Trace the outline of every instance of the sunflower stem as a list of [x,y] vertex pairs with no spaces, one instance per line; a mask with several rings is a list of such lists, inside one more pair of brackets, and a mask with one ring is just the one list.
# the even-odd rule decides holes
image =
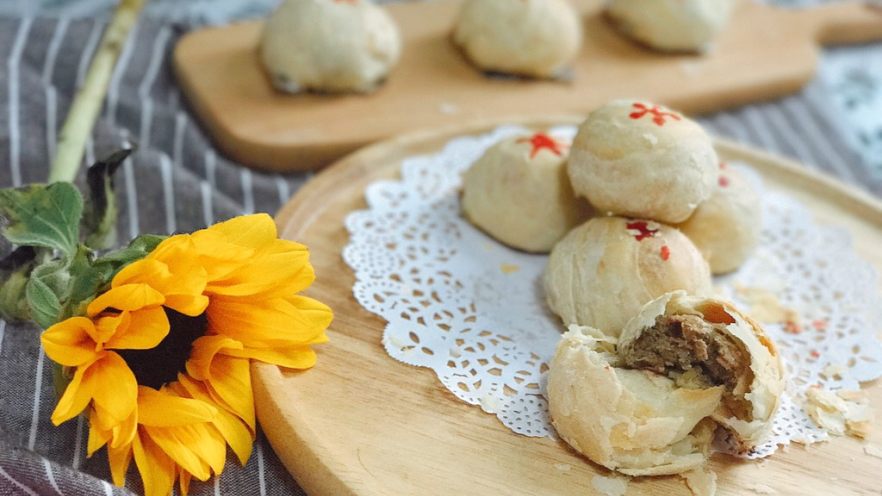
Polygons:
[[57,149],[50,169],[48,182],[65,181],[73,183],[83,158],[85,147],[101,109],[116,62],[132,28],[136,23],[146,0],[121,0],[104,34],[98,49],[91,62],[82,87],[77,91],[61,131]]

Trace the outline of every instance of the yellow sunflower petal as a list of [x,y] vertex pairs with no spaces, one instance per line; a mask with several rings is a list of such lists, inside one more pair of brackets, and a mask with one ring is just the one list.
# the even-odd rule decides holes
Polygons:
[[214,473],[219,474],[223,472],[226,463],[227,445],[221,433],[211,424],[204,424],[200,426],[193,426],[199,431],[198,436],[194,441],[199,443],[200,447],[197,452],[204,461],[208,463]]
[[113,352],[107,352],[102,358],[89,367],[83,382],[92,384],[92,395],[96,406],[117,422],[124,422],[137,406],[137,382],[133,373],[121,356]]
[[250,364],[248,359],[218,355],[213,360],[211,366],[211,374],[208,380],[209,390],[213,397],[221,402],[244,421],[249,428],[253,430],[255,426],[253,394],[250,371]]
[[200,294],[170,294],[166,296],[165,306],[177,311],[185,315],[193,317],[201,315],[209,305],[210,301],[207,296]]
[[110,467],[113,483],[122,488],[125,484],[126,474],[132,458],[132,444],[128,443],[119,447],[108,447],[108,460]]
[[165,240],[152,254],[155,258],[146,258],[135,262],[127,266],[114,277],[113,286],[118,287],[129,284],[147,284],[165,296],[164,306],[193,317],[200,314],[207,308],[208,300],[202,294],[207,282],[207,273],[197,262],[198,255],[194,250],[186,251],[190,243],[176,243],[170,239]]
[[[124,318],[120,324],[106,342],[104,347],[112,349],[150,349],[156,347],[168,334],[170,330],[170,325],[166,314],[162,307],[152,307],[130,312],[126,311],[121,313],[118,318]],[[101,327],[101,322],[115,317],[102,317],[99,321],[99,327]]]
[[206,380],[210,377],[211,373],[210,367],[214,358],[220,350],[224,348],[235,349],[242,349],[242,344],[225,336],[211,335],[199,337],[193,342],[191,354],[186,364],[186,370],[192,377],[198,380]]
[[92,336],[98,336],[94,325],[90,319],[83,317],[72,317],[51,326],[41,334],[41,341],[45,352],[48,357],[59,364],[67,366],[77,366],[95,359],[97,355],[95,338]]
[[99,422],[95,421],[96,414],[92,411],[89,416],[89,430],[87,442],[87,457],[91,457],[94,452],[104,446],[111,438],[111,432],[104,430],[99,427]]
[[219,280],[249,261],[256,254],[254,249],[228,242],[221,234],[203,229],[193,234],[192,238],[196,251],[199,255],[201,264],[206,270],[209,281]]
[[206,288],[206,292],[231,296],[268,295],[277,295],[282,296],[296,293],[310,286],[315,278],[314,269],[309,263],[309,253],[304,246],[286,240],[273,240],[266,248],[222,278],[210,281]]
[[91,381],[84,381],[85,374],[94,363],[88,363],[78,366],[71,381],[66,388],[62,396],[59,400],[51,417],[53,424],[57,426],[66,421],[74,417],[84,410],[89,403],[93,395],[96,384]]
[[150,258],[145,258],[133,262],[126,266],[115,275],[112,282],[113,287],[117,287],[128,284],[133,284],[144,283],[148,284],[152,281],[168,279],[172,275],[167,265],[160,261]]
[[100,295],[89,304],[87,308],[88,316],[93,317],[104,310],[111,308],[121,311],[128,310],[136,310],[147,307],[160,305],[164,302],[165,298],[161,293],[147,284],[141,283],[135,284],[128,284],[115,287]]
[[222,350],[221,353],[231,356],[248,358],[289,368],[298,369],[307,369],[313,367],[317,360],[316,354],[312,349],[307,346],[295,346],[286,348],[271,348],[259,349],[261,348],[228,349]]
[[290,346],[308,343],[323,333],[333,319],[333,314],[329,307],[313,299],[296,295],[288,298],[260,299],[242,299],[223,297],[213,297],[207,313],[210,329],[219,334],[230,337],[248,346]]
[[259,248],[277,238],[277,229],[273,218],[266,213],[239,216],[223,222],[215,224],[205,230],[222,235],[228,242],[251,248]]
[[168,237],[164,240],[152,251],[144,258],[166,262],[170,260],[180,253],[194,252],[195,248],[190,234],[179,234]]
[[192,476],[187,471],[183,470],[179,470],[179,481],[180,491],[183,496],[187,496],[189,492],[190,481]]
[[142,478],[145,496],[168,496],[173,487],[176,473],[176,466],[174,461],[169,457],[146,435],[138,435],[134,439],[132,444],[134,459]]
[[101,343],[106,343],[117,331],[121,327],[128,327],[131,320],[131,316],[129,311],[124,311],[118,314],[104,314],[98,317],[95,322],[95,326],[98,334],[97,341]]
[[[112,439],[110,443],[110,448],[118,448],[132,443],[134,438],[137,434],[138,424],[138,411],[136,408],[125,421],[112,427]],[[96,406],[96,410],[100,411],[100,407]]]
[[201,314],[205,309],[208,302],[202,295],[208,280],[207,270],[199,262],[199,253],[194,249],[187,249],[193,243],[183,243],[178,246],[168,250],[163,260],[170,273],[170,277],[158,281],[152,282],[159,291],[166,295],[166,301],[165,305],[189,316],[195,316]]
[[[253,447],[254,435],[243,422],[240,418],[221,407],[212,423],[230,446],[242,465],[244,466],[249,458]],[[174,386],[183,388],[190,397],[211,403],[213,401],[206,387],[200,382],[192,379],[184,374],[179,374],[178,381]]]
[[169,427],[208,422],[214,419],[217,409],[205,402],[194,399],[184,398],[166,391],[159,391],[141,385],[138,389],[138,407],[139,423],[146,426],[161,427]]
[[[214,449],[199,437],[198,424],[176,427],[154,427],[148,426],[142,427],[151,440],[155,442],[157,446],[177,464],[196,478],[203,481],[207,480],[211,474],[211,466],[199,455],[205,450]],[[225,451],[225,445],[221,448]]]

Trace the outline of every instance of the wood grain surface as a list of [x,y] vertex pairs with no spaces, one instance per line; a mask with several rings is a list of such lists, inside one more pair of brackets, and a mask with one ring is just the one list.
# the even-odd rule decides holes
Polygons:
[[[363,190],[374,180],[397,177],[403,157],[434,152],[455,136],[486,132],[502,122],[494,122],[410,135],[370,146],[342,160],[311,180],[276,217],[282,236],[309,244],[318,278],[309,292],[335,309],[335,319],[329,332],[330,343],[321,347],[317,367],[305,372],[284,371],[272,365],[255,365],[253,375],[259,421],[277,454],[308,493],[314,496],[372,495],[593,495],[592,476],[606,473],[558,441],[518,436],[503,427],[495,417],[466,404],[444,389],[431,370],[412,367],[391,359],[380,346],[385,321],[363,309],[351,296],[354,276],[339,254],[349,238],[342,222],[350,211],[365,208]],[[782,495],[878,495],[882,486],[882,460],[865,455],[862,443],[848,437],[806,448],[794,446],[762,462],[746,462],[717,454],[710,465],[719,475],[719,495],[751,495],[756,484],[767,485]],[[809,205],[819,223],[841,225],[852,234],[856,250],[882,271],[882,203],[794,163],[720,140],[717,145],[722,158],[750,163],[760,172],[769,188],[782,190]],[[627,495],[686,495],[690,492],[678,477],[634,479]],[[540,129],[556,124],[578,123],[575,116],[511,121]],[[868,388],[876,411],[882,411],[882,387],[871,383]],[[882,447],[882,428],[873,432],[870,442]]]
[[856,2],[840,2],[805,10],[782,10],[748,0],[741,0],[726,31],[721,35],[714,50],[706,55],[664,55],[633,43],[615,31],[599,11],[600,0],[573,0],[584,14],[585,41],[570,83],[490,78],[469,65],[448,39],[461,0],[439,0],[388,5],[388,9],[401,29],[404,46],[401,61],[384,86],[372,95],[284,95],[273,90],[256,56],[262,22],[251,22],[193,32],[182,38],[174,52],[174,67],[184,94],[220,149],[233,159],[250,166],[275,170],[301,170],[319,167],[365,144],[415,130],[468,122],[482,118],[563,113],[585,113],[614,97],[643,97],[692,113],[712,111],[795,92],[813,76],[819,43],[843,43],[882,39],[882,9],[872,9]]

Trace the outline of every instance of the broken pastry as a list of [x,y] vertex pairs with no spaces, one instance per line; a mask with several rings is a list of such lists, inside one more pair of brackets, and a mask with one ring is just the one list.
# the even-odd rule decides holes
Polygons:
[[637,41],[657,50],[675,52],[704,52],[710,47],[713,41],[729,20],[733,5],[733,0],[611,0],[605,11],[620,31]]
[[584,200],[575,198],[564,165],[569,145],[542,132],[531,135],[511,137],[493,145],[463,176],[462,212],[474,224],[501,242],[524,251],[547,253],[568,231],[588,218],[591,209]]
[[708,200],[700,204],[690,218],[679,226],[680,230],[691,239],[709,262],[712,273],[717,274],[727,273],[738,269],[750,255],[759,241],[761,229],[761,214],[762,202],[747,180],[729,167],[721,168],[717,189]]
[[742,452],[748,452],[768,434],[784,387],[783,369],[775,346],[758,324],[726,302],[715,299],[689,295],[681,290],[665,295],[646,305],[623,329],[620,338],[620,355],[626,367],[657,372],[676,379],[682,383],[688,379],[692,384],[721,385],[725,388],[720,405],[714,412],[713,419],[728,431],[730,438]]
[[584,195],[597,210],[623,216],[646,218],[668,223],[684,222],[701,203],[708,199],[717,187],[719,161],[710,138],[700,125],[680,114],[664,107],[647,102],[628,100],[615,100],[592,112],[580,127],[574,141],[567,167],[574,191],[580,195]]
[[734,446],[745,452],[756,446],[770,430],[772,418],[778,407],[783,385],[782,369],[775,348],[758,326],[727,303],[718,300],[692,296],[677,290],[647,304],[627,325],[618,339],[591,328],[574,326],[563,336],[549,370],[547,393],[552,421],[560,436],[575,449],[595,462],[628,475],[660,475],[686,472],[704,466],[716,430],[721,427]]
[[596,463],[628,475],[637,476],[681,473],[703,466],[706,462],[715,427],[710,418],[719,403],[723,393],[723,386],[699,387],[679,387],[675,380],[655,372],[624,368],[617,350],[616,339],[589,327],[571,326],[569,331],[563,336],[549,370],[547,392],[552,421],[559,435],[575,449]]
[[293,93],[309,90],[324,92],[368,92],[374,90],[386,77],[399,58],[401,51],[401,41],[397,26],[388,14],[369,0],[286,0],[267,20],[263,31],[260,47],[261,60],[276,90]]
[[711,277],[707,263],[692,242],[676,229],[653,221],[615,217],[599,217],[590,220],[568,233],[552,250],[544,276],[544,285],[547,303],[566,325],[575,324],[594,327],[616,337],[627,322],[649,301],[670,291],[681,289],[694,294],[708,294],[711,289]]
[[567,0],[525,0],[514,2],[507,0],[467,0],[460,11],[453,33],[453,41],[473,64],[482,70],[540,78],[559,77],[576,56],[580,48],[582,37],[580,17]]

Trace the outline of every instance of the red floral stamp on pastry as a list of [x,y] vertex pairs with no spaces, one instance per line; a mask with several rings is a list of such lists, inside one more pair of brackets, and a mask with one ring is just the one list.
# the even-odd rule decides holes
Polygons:
[[667,245],[663,245],[660,249],[660,258],[664,261],[668,261],[670,257],[670,249]]
[[657,126],[662,126],[667,122],[666,119],[670,118],[677,121],[681,120],[681,116],[675,113],[663,110],[657,105],[653,105],[649,108],[645,103],[636,102],[631,105],[636,110],[629,114],[629,118],[637,120],[647,115],[652,115],[652,120]]
[[652,222],[640,220],[634,220],[636,221],[631,221],[626,224],[626,228],[631,235],[638,241],[641,241],[646,238],[655,237],[659,230],[659,226]]
[[518,139],[516,143],[529,143],[532,147],[530,158],[534,158],[542,149],[546,149],[558,156],[561,156],[567,145],[558,141],[544,133],[537,133],[529,138]]

